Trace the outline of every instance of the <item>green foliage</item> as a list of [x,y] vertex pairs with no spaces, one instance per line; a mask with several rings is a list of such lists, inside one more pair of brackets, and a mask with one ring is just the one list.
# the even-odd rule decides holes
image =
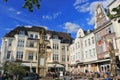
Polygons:
[[[36,9],[40,9],[40,4],[41,0],[23,0],[25,1],[22,7],[25,8],[26,8],[31,12],[33,12],[33,8],[36,7],[38,8]],[[3,0],[6,2],[8,2],[8,0]]]
[[120,24],[120,5],[117,7],[112,9],[112,12],[114,12],[114,14],[109,14],[110,19],[112,19],[116,21],[117,19]]
[[23,68],[19,62],[12,62],[6,61],[3,65],[3,70],[7,72],[12,75],[17,75],[17,74],[22,76],[26,74],[26,70]]

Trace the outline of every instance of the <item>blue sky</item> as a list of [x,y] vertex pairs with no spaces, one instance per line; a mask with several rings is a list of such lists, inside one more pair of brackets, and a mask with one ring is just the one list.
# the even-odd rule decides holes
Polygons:
[[[30,13],[27,9],[23,9],[22,6],[24,2],[24,0],[9,0],[7,3],[2,0],[0,0],[0,38],[2,39],[3,36],[11,30],[20,25],[25,26],[30,26],[34,25],[38,26],[42,26],[49,30],[53,30],[63,32],[67,32],[72,34],[72,38],[73,36],[75,39],[75,35],[78,29],[81,28],[85,30],[93,29],[94,27],[94,11],[98,3],[102,3],[105,8],[106,6],[114,0],[42,0],[40,4],[41,4],[41,8],[40,10],[36,9],[36,7],[34,8],[34,12]],[[0,46],[1,44],[1,39],[0,41]]]

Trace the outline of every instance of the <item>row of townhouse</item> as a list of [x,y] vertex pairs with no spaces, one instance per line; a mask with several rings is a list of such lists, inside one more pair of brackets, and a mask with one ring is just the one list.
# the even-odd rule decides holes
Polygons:
[[[89,31],[85,31],[81,29],[78,30],[77,35],[74,41],[70,46],[69,48],[70,52],[70,67],[71,65],[70,71],[74,73],[81,72],[91,71],[92,72],[104,72],[109,69],[110,69],[110,67],[109,44],[110,43],[108,43],[111,39],[114,47],[114,50],[116,58],[117,60],[118,58],[120,59],[120,27],[120,23],[119,23],[116,21],[114,21],[110,20],[108,16],[106,11],[101,4],[98,4],[96,8],[95,15],[95,26],[93,31],[87,30]],[[112,13],[112,9],[120,5],[120,1],[119,0],[115,0],[110,4],[108,6],[110,13]]]
[[[46,51],[47,60],[46,63],[47,70],[55,71],[55,69],[60,70],[58,71],[69,70],[75,72],[81,72],[79,71],[85,72],[85,70],[92,71],[92,72],[99,71],[106,71],[109,67],[110,69],[110,63],[109,65],[110,59],[108,49],[108,40],[111,39],[112,39],[115,51],[116,56],[120,57],[119,56],[120,52],[119,53],[120,47],[120,24],[115,21],[111,21],[107,16],[107,14],[102,6],[99,4],[95,12],[95,25],[94,30],[91,30],[85,31],[81,29],[78,30],[77,35],[74,41],[70,34],[61,32],[46,30],[45,39],[45,43],[47,44]],[[0,61],[3,63],[6,61],[22,61],[22,65],[25,66],[26,69],[29,69],[31,65],[34,72],[35,72],[36,68],[37,57],[38,51],[39,39],[40,41],[39,31],[43,28],[41,27],[36,26],[28,27],[24,26],[20,26],[11,31],[2,38],[1,55]],[[120,1],[118,0],[114,0],[109,6],[109,7],[110,13],[112,9],[120,4]]]
[[[2,38],[1,55],[1,63],[4,63],[6,61],[21,61],[23,66],[27,69],[29,70],[31,66],[34,72],[36,72],[37,63],[36,65],[37,59],[37,55],[39,52],[39,47],[38,49],[40,37],[39,33],[41,29],[44,29],[41,27],[33,26],[29,27],[25,26],[18,26],[18,27],[13,30],[12,30],[8,33]],[[46,29],[45,36],[45,41],[44,41],[46,45],[45,51],[47,59],[45,63],[46,63],[46,66],[47,70],[53,71],[57,70],[62,71],[68,68],[69,58],[69,53],[68,48],[71,43],[72,43],[72,39],[73,39],[70,34],[66,33],[53,31],[47,30]],[[43,61],[45,61],[44,59]],[[43,63],[42,61],[41,63]]]

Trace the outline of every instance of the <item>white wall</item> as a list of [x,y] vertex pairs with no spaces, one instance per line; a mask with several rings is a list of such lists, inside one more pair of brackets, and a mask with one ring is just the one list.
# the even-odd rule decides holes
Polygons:
[[[97,60],[96,48],[95,43],[95,37],[93,33],[91,33],[89,34],[83,38],[83,58],[84,62],[87,62]],[[94,45],[92,42],[92,37],[94,37]],[[90,39],[90,46],[88,43],[88,39]],[[87,43],[87,46],[85,46],[85,39]],[[95,49],[95,53],[93,53],[93,49]],[[91,49],[91,54],[90,52]],[[87,53],[86,54],[86,52],[87,52]]]
[[76,64],[82,62],[83,62],[83,56],[82,52],[83,54],[82,43],[83,43],[82,38],[83,37],[85,36],[84,31],[81,29],[79,29],[77,33],[76,37],[73,43],[74,44],[71,44],[69,48],[70,56],[70,64]]

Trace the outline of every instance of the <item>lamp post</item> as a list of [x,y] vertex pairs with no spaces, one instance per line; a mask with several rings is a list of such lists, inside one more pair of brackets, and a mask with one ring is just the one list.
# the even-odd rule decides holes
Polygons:
[[115,78],[117,70],[116,72],[116,59],[114,49],[113,42],[111,38],[108,42],[109,42],[109,46],[110,58],[110,76],[114,79],[112,80],[117,80]]
[[40,37],[39,42],[38,51],[37,56],[37,60],[36,73],[38,73],[40,76],[45,77],[46,75],[46,63],[45,65],[46,61],[46,57],[45,52],[46,54],[45,49],[46,47],[44,46],[46,46],[44,42],[45,33],[45,29],[43,28],[41,28],[39,34]]

